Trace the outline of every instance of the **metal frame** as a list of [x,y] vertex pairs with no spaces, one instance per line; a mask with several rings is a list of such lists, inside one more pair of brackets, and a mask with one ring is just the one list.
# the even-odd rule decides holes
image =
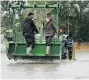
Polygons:
[[[23,8],[55,8],[56,10],[56,25],[58,28],[59,22],[59,10],[60,6],[58,1],[57,4],[49,5],[46,3],[43,5],[37,5],[35,2],[33,5],[27,4],[29,5],[26,5],[22,3],[18,5],[13,3],[14,4],[10,5],[10,7],[13,11],[12,21],[13,25],[12,23],[12,27],[14,34],[14,42],[12,43],[9,42],[9,46],[11,47],[9,47],[7,55],[9,59],[13,59],[12,58],[15,60],[20,57],[22,59],[49,59],[51,61],[54,59],[62,59],[62,42],[63,40],[58,38],[54,39],[54,42],[53,40],[52,45],[55,45],[55,47],[53,46],[51,50],[52,50],[52,55],[50,56],[45,56],[44,52],[45,54],[45,46],[44,48],[45,44],[44,42],[43,44],[41,40],[38,44],[37,42],[36,45],[37,47],[32,50],[33,56],[30,56],[26,55],[25,51],[26,53],[26,47],[25,43],[21,42],[20,40],[20,43],[17,39],[18,36],[17,35],[16,31],[17,31],[15,27],[16,20],[15,19],[15,9],[20,9],[21,10]],[[75,59],[74,46],[73,44],[72,55],[73,59]]]
[[15,3],[11,4],[10,3],[10,7],[13,11],[13,18],[11,19],[13,19],[12,23],[12,27],[14,35],[14,40],[17,41],[16,39],[17,39],[16,31],[15,24],[16,20],[15,19],[15,9],[29,8],[55,8],[56,10],[56,25],[58,28],[59,22],[59,17],[58,19],[59,13],[59,6],[60,8],[58,1],[57,4],[49,5],[48,5],[46,1],[45,4],[41,5],[42,4],[38,5],[36,3],[32,4],[24,5],[26,4],[22,3],[18,5],[19,4],[13,4]]
[[[9,56],[13,56],[12,58],[14,58],[14,56],[18,56],[18,55],[23,56],[24,54],[22,55],[22,54],[16,54],[17,51],[16,50],[18,48],[19,45],[21,49],[21,46],[22,46],[26,44],[20,41],[20,42],[17,39],[18,36],[16,35],[17,33],[16,32],[17,31],[15,27],[16,20],[15,20],[15,14],[16,12],[15,12],[16,9],[20,9],[21,10],[22,8],[55,8],[56,9],[56,27],[58,27],[59,24],[59,8],[61,7],[59,6],[59,2],[57,2],[56,4],[53,4],[53,5],[48,5],[47,3],[43,4],[43,5],[40,4],[40,5],[38,5],[35,3],[33,5],[32,4],[30,5],[30,4],[26,5],[22,3],[18,5],[17,4],[15,4],[14,3],[10,5],[10,7],[13,10],[13,17],[12,17],[12,28],[14,33],[14,43],[9,43],[10,45],[14,45],[14,47],[15,49],[12,48],[10,47],[10,49],[9,50],[11,50],[12,52],[10,54],[8,50],[8,58]],[[62,41],[59,40],[59,39],[54,39],[54,41],[52,43],[55,44],[56,46],[55,45],[56,49],[59,49],[60,50],[59,52],[57,52],[58,54],[53,55],[51,57],[57,57],[58,59],[61,59],[61,55],[62,53],[61,53]],[[41,42],[40,43],[37,43],[37,45],[45,45],[44,43]],[[55,52],[52,52],[55,53],[57,50],[55,51],[55,49],[54,50]],[[57,46],[57,45],[60,45],[60,46]],[[42,49],[44,49],[43,46]],[[42,52],[44,53],[41,49]],[[14,50],[12,51],[12,49]],[[36,51],[38,50],[36,49]],[[39,56],[37,56],[38,58]],[[20,46],[20,45],[22,45]],[[14,53],[13,52],[14,51]],[[13,55],[13,54],[15,54]],[[28,57],[26,56],[26,57]],[[31,58],[29,57],[29,58]],[[12,47],[13,47],[13,46]],[[39,49],[38,49],[39,50]],[[53,50],[53,49],[52,50]],[[18,51],[19,52],[19,51]],[[39,51],[38,52],[39,52]],[[36,56],[36,55],[35,56]],[[45,55],[44,55],[45,56]],[[42,57],[43,58],[43,57]],[[59,58],[60,57],[60,58]]]

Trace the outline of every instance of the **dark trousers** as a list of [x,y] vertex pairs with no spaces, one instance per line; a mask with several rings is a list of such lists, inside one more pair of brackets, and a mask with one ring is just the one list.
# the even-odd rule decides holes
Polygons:
[[45,38],[46,42],[46,46],[51,46],[51,42],[52,42],[53,35],[49,35],[51,36],[46,36]]
[[34,36],[26,35],[27,36],[23,36],[25,37],[26,45],[28,47],[32,46],[33,49],[35,46],[35,37]]

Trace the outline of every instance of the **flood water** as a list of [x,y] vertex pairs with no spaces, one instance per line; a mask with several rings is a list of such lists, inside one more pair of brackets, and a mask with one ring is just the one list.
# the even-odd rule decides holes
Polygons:
[[38,61],[22,60],[18,60],[16,61],[12,60],[8,60],[5,53],[1,53],[1,76],[2,80],[5,79],[62,79],[60,78],[65,79],[89,79],[89,52],[77,52],[76,54],[76,58],[75,62],[74,60],[69,61],[71,60],[54,60],[53,62],[47,61],[40,61],[42,60]]
[[1,59],[1,78],[2,80],[5,79],[18,79],[16,80],[23,79],[89,79],[89,52],[83,52],[77,51],[75,56],[76,58],[76,60],[54,60],[53,62],[47,61],[38,60],[40,61],[21,60],[17,60],[17,61],[12,60],[8,60],[8,59],[5,52],[4,53],[5,47],[5,45],[1,45],[0,47],[2,47],[2,51],[4,51],[0,53]]

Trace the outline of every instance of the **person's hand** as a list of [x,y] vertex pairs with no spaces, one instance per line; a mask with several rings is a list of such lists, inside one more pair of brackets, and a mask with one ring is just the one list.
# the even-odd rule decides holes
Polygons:
[[39,34],[39,30],[38,32],[35,34]]
[[56,35],[55,33],[54,38],[58,38],[57,33]]
[[39,34],[39,31],[36,31],[35,34]]

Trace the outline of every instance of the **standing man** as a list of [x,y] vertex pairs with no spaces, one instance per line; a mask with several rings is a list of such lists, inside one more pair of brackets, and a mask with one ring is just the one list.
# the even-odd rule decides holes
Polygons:
[[46,18],[43,22],[43,31],[45,35],[46,45],[46,51],[45,55],[49,55],[50,53],[51,42],[53,37],[57,31],[56,29],[54,20],[52,18],[51,13],[47,13],[47,17]]
[[36,47],[35,46],[35,35],[33,34],[38,33],[39,33],[39,32],[36,27],[33,20],[32,19],[34,14],[31,12],[29,12],[28,15],[27,19],[26,17],[22,24],[23,28],[23,35],[25,38],[27,47],[26,52],[27,55],[32,55],[31,52],[32,48]]

